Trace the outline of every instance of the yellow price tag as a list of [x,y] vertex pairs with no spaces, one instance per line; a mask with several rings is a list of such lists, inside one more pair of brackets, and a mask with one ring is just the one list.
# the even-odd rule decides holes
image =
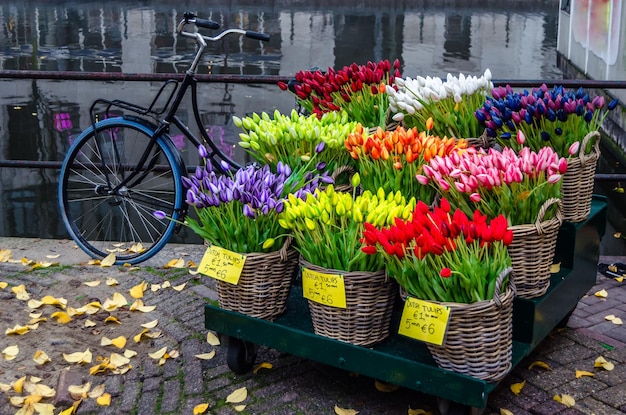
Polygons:
[[227,250],[217,246],[212,245],[207,248],[198,268],[199,272],[212,278],[230,283],[234,285],[237,285],[244,266],[246,257],[244,255]]
[[315,302],[332,307],[341,308],[346,308],[346,299],[344,279],[343,275],[321,273],[303,267],[302,274],[303,297]]
[[438,345],[443,345],[449,319],[450,311],[450,307],[409,297],[406,301],[402,314],[398,333],[418,340]]

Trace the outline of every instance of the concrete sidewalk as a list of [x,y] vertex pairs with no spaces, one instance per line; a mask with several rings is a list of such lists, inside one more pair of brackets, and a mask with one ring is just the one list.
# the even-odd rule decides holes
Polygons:
[[[226,347],[208,345],[204,325],[204,303],[217,300],[213,285],[208,278],[200,279],[184,269],[163,268],[172,259],[181,258],[199,263],[205,248],[200,246],[170,244],[156,256],[133,271],[119,267],[104,268],[86,264],[89,258],[69,241],[9,238],[0,238],[0,250],[11,250],[11,258],[58,262],[59,266],[28,271],[29,267],[17,262],[0,262],[0,280],[10,283],[0,294],[0,350],[17,343],[21,354],[14,360],[0,359],[0,383],[10,384],[24,375],[41,377],[46,385],[61,390],[67,385],[91,381],[94,386],[103,383],[112,397],[110,407],[97,406],[94,399],[86,398],[78,407],[77,414],[192,414],[195,405],[208,403],[207,414],[335,414],[335,406],[354,409],[360,414],[408,414],[410,408],[438,413],[436,398],[403,388],[385,393],[378,391],[371,379],[262,347],[258,350],[257,363],[270,363],[272,367],[244,375],[233,375],[226,363]],[[502,407],[516,414],[626,414],[626,329],[605,319],[608,314],[626,320],[626,284],[598,274],[597,283],[581,301],[564,330],[556,330],[490,394],[487,413],[499,414]],[[20,336],[3,334],[5,330],[26,322],[24,303],[17,300],[10,287],[24,284],[31,298],[38,299],[45,295],[64,296],[75,306],[96,298],[102,299],[115,291],[126,294],[139,283],[162,284],[167,280],[173,285],[188,284],[180,291],[166,289],[145,291],[143,300],[146,305],[157,305],[155,310],[140,316],[126,312],[117,314],[123,324],[103,326],[96,336],[82,327],[82,321],[70,322],[75,339],[61,338],[61,330],[67,329],[52,319],[41,323],[38,329]],[[99,345],[103,333],[138,333],[142,328],[130,326],[141,317],[144,321],[158,319],[162,337],[133,344],[129,334],[127,347],[139,352],[131,359],[132,368],[124,374],[89,375],[98,353],[110,353],[112,348]],[[85,366],[71,365],[63,361],[61,354],[88,348],[93,352],[94,362]],[[232,391],[246,386],[245,410],[239,412],[225,399]],[[162,347],[180,352],[178,357],[167,359],[162,366],[146,354]],[[114,278],[120,283],[114,288],[101,287],[97,297],[83,282]],[[21,394],[11,391],[0,393],[0,415],[16,413],[19,409],[9,404],[8,397]],[[42,349],[50,355],[52,362],[42,365],[33,364],[31,350]],[[577,403],[569,409],[552,399],[557,394],[570,394]],[[594,361],[601,355],[616,367],[610,371],[594,368]],[[509,385],[526,380],[519,396],[512,393]],[[539,367],[528,368],[533,361],[542,361],[550,366],[550,371]],[[212,360],[201,360],[195,356],[213,351],[217,352]],[[55,414],[68,407],[68,403],[57,399]],[[602,257],[601,262],[626,262],[625,258]],[[576,378],[576,370],[588,371],[595,375]],[[605,299],[592,294],[604,288],[608,294]],[[64,366],[72,366],[71,375],[62,374]]]

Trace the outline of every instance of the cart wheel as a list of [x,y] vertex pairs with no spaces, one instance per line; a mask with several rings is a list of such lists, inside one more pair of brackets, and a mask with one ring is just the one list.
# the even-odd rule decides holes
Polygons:
[[257,348],[256,344],[232,337],[231,336],[228,340],[227,364],[232,371],[237,374],[244,374],[249,372],[253,366],[256,358]]
[[485,408],[478,408],[469,406],[445,399],[441,398],[437,398],[437,402],[439,411],[441,415],[481,415],[485,412]]

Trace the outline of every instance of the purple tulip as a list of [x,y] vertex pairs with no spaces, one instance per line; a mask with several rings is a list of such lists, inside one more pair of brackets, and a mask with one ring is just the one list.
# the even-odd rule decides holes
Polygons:
[[325,142],[321,141],[315,148],[315,152],[319,154],[320,153],[324,150],[325,146]]
[[206,148],[203,144],[202,144],[198,146],[198,153],[201,158],[206,159],[208,155],[208,152]]
[[243,214],[248,217],[253,219],[255,218],[255,214],[254,210],[250,207],[251,206],[247,204],[243,206]]
[[153,214],[154,217],[160,220],[166,219],[166,215],[165,212],[158,210],[159,211],[154,211]]

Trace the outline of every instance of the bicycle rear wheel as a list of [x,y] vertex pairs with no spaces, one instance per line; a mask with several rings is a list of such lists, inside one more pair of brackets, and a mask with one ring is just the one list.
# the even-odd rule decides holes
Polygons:
[[111,253],[115,254],[117,264],[128,263],[135,264],[150,258],[162,248],[170,238],[177,224],[171,220],[158,220],[152,213],[159,209],[172,219],[180,219],[183,202],[183,191],[181,177],[185,172],[179,153],[169,138],[161,136],[157,139],[141,172],[121,187],[117,186],[133,172],[151,139],[152,127],[139,122],[122,118],[112,118],[100,122],[83,132],[70,147],[61,170],[58,191],[61,214],[68,232],[81,249],[94,258],[104,258]]

